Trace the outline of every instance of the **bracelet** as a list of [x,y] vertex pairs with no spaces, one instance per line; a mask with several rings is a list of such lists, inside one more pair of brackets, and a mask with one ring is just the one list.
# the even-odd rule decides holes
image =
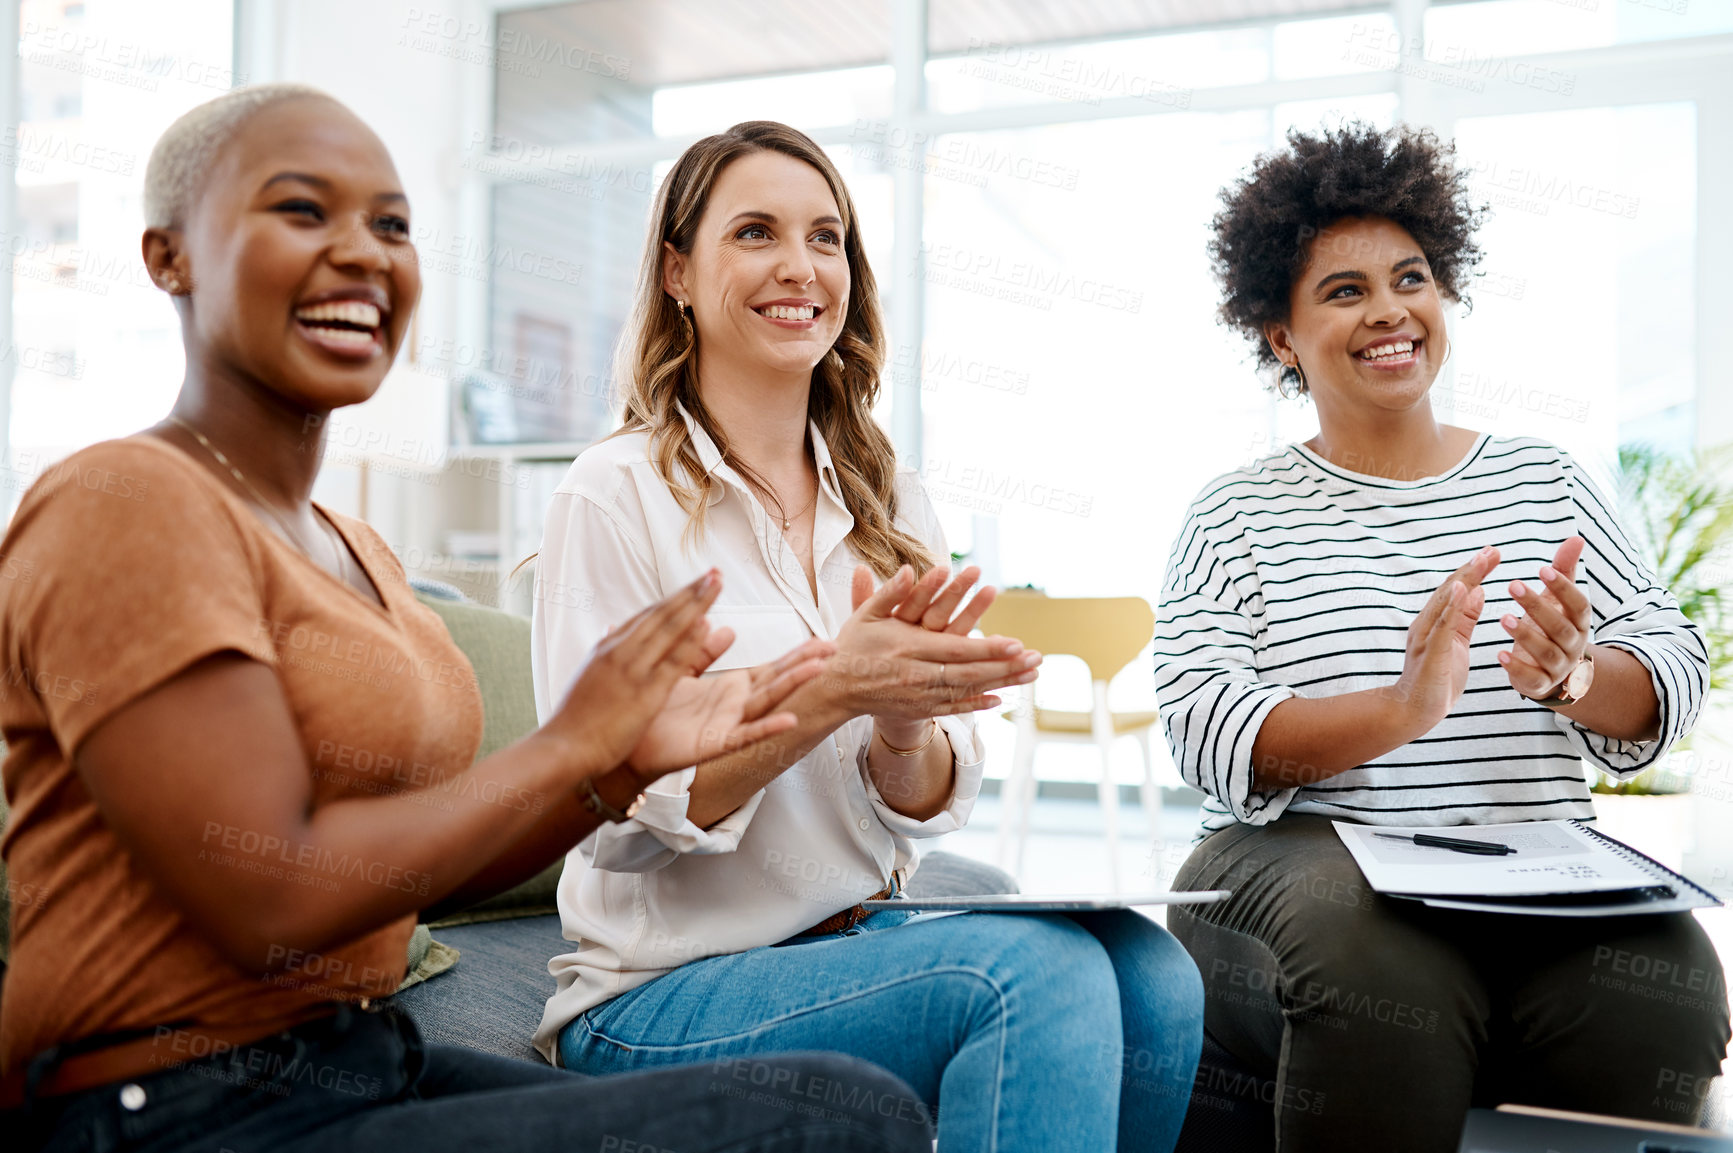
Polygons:
[[643,805],[646,796],[640,792],[623,811],[615,808],[602,797],[595,787],[593,780],[587,778],[579,782],[578,787],[583,807],[603,820],[612,823],[620,823],[633,818]]
[[901,757],[912,757],[924,751],[932,742],[934,738],[941,729],[936,719],[935,719],[927,737],[921,744],[912,749],[900,749],[892,745],[875,726],[875,733],[885,748],[895,755]]

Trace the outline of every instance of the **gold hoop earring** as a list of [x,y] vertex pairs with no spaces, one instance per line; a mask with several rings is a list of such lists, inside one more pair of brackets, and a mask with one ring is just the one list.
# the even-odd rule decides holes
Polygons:
[[[1307,390],[1307,384],[1303,370],[1296,359],[1294,363],[1281,362],[1282,370],[1278,375],[1276,386],[1277,395],[1283,399],[1292,399],[1305,394]],[[1285,378],[1287,370],[1291,370],[1298,379],[1291,392],[1286,384]]]
[[1448,362],[1453,347],[1447,335],[1446,337],[1446,351],[1443,358],[1440,363],[1440,372],[1443,368]]

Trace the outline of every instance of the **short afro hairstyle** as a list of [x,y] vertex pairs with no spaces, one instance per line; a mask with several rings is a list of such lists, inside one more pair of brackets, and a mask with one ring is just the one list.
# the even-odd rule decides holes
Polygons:
[[[1338,129],[1309,134],[1290,128],[1286,147],[1258,157],[1250,173],[1222,191],[1223,208],[1212,221],[1214,236],[1207,250],[1223,291],[1219,318],[1254,344],[1260,369],[1275,369],[1280,363],[1263,335],[1266,324],[1288,320],[1291,287],[1309,258],[1311,237],[1342,218],[1384,217],[1406,230],[1419,243],[1442,295],[1468,304],[1467,284],[1483,255],[1472,237],[1486,210],[1471,203],[1467,173],[1455,165],[1455,148],[1426,130],[1400,127],[1382,131],[1362,122],[1351,122]],[[1290,368],[1281,368],[1277,388],[1290,383],[1303,393],[1303,380]]]

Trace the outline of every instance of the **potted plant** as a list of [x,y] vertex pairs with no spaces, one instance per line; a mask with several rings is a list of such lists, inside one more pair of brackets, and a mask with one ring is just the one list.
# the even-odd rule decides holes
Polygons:
[[[1733,485],[1720,479],[1728,458],[1726,453],[1673,455],[1644,444],[1620,449],[1618,499],[1631,540],[1663,587],[1671,591],[1683,613],[1703,630],[1709,655],[1710,677],[1708,708],[1720,704],[1733,684],[1733,609],[1726,586],[1733,582]],[[1600,795],[1634,795],[1680,794],[1689,790],[1693,773],[1692,734],[1681,741],[1662,763],[1626,781],[1603,776],[1592,788]]]

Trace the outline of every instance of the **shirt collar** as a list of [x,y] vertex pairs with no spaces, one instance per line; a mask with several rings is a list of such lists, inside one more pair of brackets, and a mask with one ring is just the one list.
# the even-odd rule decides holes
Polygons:
[[809,420],[809,434],[820,484],[841,504],[842,499],[834,465],[826,442],[816,423]]
[[[745,491],[748,487],[736,471],[725,462],[717,445],[708,433],[685,408],[683,404],[677,401],[676,408],[687,429],[690,438],[706,476],[715,475]],[[844,503],[836,477],[836,470],[826,442],[816,422],[809,420],[809,435],[820,484],[839,505]]]

